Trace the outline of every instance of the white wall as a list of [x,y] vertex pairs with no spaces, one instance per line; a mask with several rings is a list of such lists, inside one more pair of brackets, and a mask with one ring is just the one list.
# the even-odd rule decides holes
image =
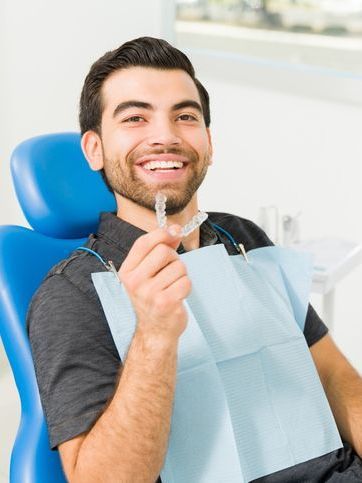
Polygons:
[[134,0],[130,1],[108,0],[102,2],[94,0],[64,0],[60,2],[45,0],[2,0],[0,6],[1,91],[0,184],[0,224],[22,224],[26,223],[16,202],[11,183],[9,169],[9,159],[12,149],[21,141],[34,135],[57,131],[78,130],[77,118],[78,102],[83,80],[92,63],[106,51],[117,47],[126,40],[145,35],[168,37],[172,2],[164,0]]

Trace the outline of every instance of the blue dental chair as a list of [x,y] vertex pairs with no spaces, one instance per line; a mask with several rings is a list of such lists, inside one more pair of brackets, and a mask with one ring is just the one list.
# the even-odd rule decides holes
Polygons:
[[61,466],[58,451],[50,451],[47,428],[41,404],[26,329],[26,312],[32,296],[51,267],[75,248],[83,244],[87,236],[96,230],[100,211],[114,211],[116,207],[114,197],[107,189],[100,175],[90,170],[80,148],[80,135],[76,133],[61,133],[39,136],[23,142],[14,150],[11,161],[11,169],[18,200],[32,229],[16,226],[0,226],[0,333],[14,376],[21,402],[21,420],[12,452],[10,466],[10,483],[58,483],[66,481]]

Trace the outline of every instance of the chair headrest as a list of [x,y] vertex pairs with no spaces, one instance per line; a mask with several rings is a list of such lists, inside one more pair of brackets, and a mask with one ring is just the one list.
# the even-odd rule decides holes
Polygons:
[[57,133],[34,137],[21,143],[14,151],[11,158],[11,169],[16,193],[20,204],[26,218],[34,230],[48,236],[59,238],[83,238],[95,231],[98,224],[99,215],[101,211],[116,211],[115,197],[108,190],[104,183],[100,174],[91,170],[81,150],[79,133]]

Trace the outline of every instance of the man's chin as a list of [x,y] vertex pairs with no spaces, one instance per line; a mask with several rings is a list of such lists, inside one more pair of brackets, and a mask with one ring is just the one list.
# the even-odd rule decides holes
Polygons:
[[114,190],[118,195],[129,200],[136,204],[154,212],[155,210],[155,199],[157,192],[161,192],[166,195],[167,199],[166,204],[166,215],[174,215],[183,211],[188,205],[192,198],[185,188],[184,186],[175,186],[175,184],[170,182],[164,183],[160,183],[152,186],[143,184],[138,184],[134,190],[122,189]]

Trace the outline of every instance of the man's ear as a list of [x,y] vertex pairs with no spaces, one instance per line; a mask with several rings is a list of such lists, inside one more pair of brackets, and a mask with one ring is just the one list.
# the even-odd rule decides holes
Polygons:
[[209,143],[209,163],[207,164],[212,165],[213,161],[212,156],[213,158],[213,147],[212,143],[211,132],[209,128],[206,129]]
[[81,147],[91,169],[95,171],[102,169],[104,165],[102,145],[101,138],[95,131],[91,131],[91,130],[84,133],[81,140]]

